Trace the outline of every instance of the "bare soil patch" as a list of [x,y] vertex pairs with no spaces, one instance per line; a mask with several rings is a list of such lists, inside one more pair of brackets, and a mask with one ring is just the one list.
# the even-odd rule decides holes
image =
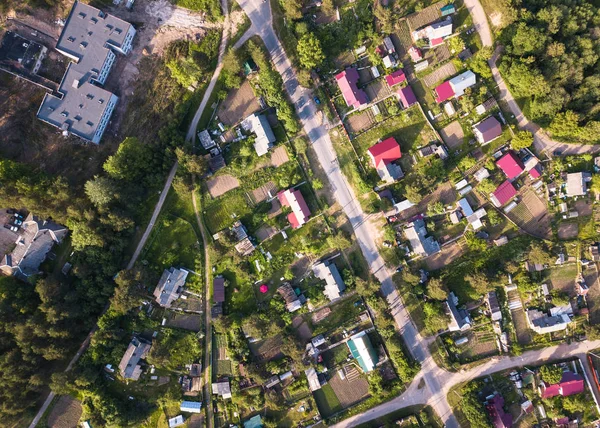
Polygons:
[[568,223],[564,222],[559,225],[558,231],[558,238],[562,240],[567,240],[576,238],[578,235],[579,226],[576,222]]
[[285,146],[280,145],[273,150],[271,154],[270,165],[276,168],[288,162],[289,161],[289,157]]
[[[522,201],[507,216],[524,230],[537,237],[548,239],[550,237],[551,229],[551,221],[545,201],[541,200],[539,196],[532,190],[528,188],[522,196]],[[576,224],[575,231],[575,235],[577,235],[578,229]]]
[[392,90],[384,79],[380,78],[368,84],[364,89],[371,103],[375,103],[380,101],[388,97],[392,94]]
[[48,418],[47,426],[50,428],[70,428],[77,427],[80,418],[82,414],[82,407],[81,402],[70,396],[61,396],[52,409]]
[[250,115],[260,110],[260,105],[257,100],[249,80],[245,80],[243,84],[238,88],[229,91],[228,95],[220,105],[217,114],[220,121],[227,126],[232,126],[237,124]]
[[443,140],[448,146],[451,150],[461,146],[464,140],[464,133],[462,127],[458,121],[454,121],[441,130],[440,134]]
[[356,113],[351,115],[346,118],[346,125],[349,132],[355,135],[365,131],[371,128],[375,123],[373,114],[370,108],[366,110],[359,113]]
[[589,314],[590,324],[596,324],[600,323],[600,285],[598,282],[598,270],[596,266],[587,268],[584,272],[584,276],[587,283],[590,289],[587,295],[587,299],[588,307],[590,312]]
[[166,325],[170,327],[180,328],[196,332],[200,331],[202,324],[202,315],[186,314],[182,314],[176,313],[173,317],[168,320]]
[[312,331],[306,322],[303,322],[297,329],[298,334],[302,340],[307,341],[311,339],[312,335]]
[[210,180],[206,182],[210,195],[215,198],[224,194],[229,191],[239,187],[240,183],[236,177],[226,174],[225,175],[221,175]]
[[588,216],[592,215],[593,211],[592,204],[586,199],[579,199],[579,200],[575,202],[575,208],[579,214],[579,216]]
[[270,198],[269,194],[274,196],[277,192],[277,188],[273,182],[269,180],[269,182],[251,192],[250,196],[252,200],[256,205]]
[[436,270],[441,269],[451,263],[457,259],[465,253],[465,249],[459,240],[452,243],[442,248],[440,252],[425,259],[425,261],[430,271],[431,270]]
[[366,398],[369,394],[369,389],[368,382],[365,377],[362,375],[349,381],[353,376],[347,377],[343,381],[336,372],[336,375],[328,382],[334,391],[343,408],[348,408],[356,404]]
[[269,239],[278,233],[278,230],[271,226],[265,224],[258,229],[255,234],[259,242],[262,242]]
[[456,68],[452,62],[448,62],[434,71],[421,79],[427,87],[433,87],[438,83],[456,74]]

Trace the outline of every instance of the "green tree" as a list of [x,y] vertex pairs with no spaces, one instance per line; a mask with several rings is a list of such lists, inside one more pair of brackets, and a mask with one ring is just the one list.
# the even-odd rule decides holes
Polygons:
[[571,110],[567,110],[567,111],[557,114],[550,125],[549,129],[552,134],[558,137],[571,137],[575,136],[578,132],[579,128],[579,115]]
[[532,133],[528,131],[518,131],[514,136],[511,141],[511,147],[515,150],[520,150],[525,148],[529,148],[533,144],[534,138]]
[[319,41],[313,33],[309,33],[302,36],[298,42],[297,48],[300,64],[307,69],[315,68],[322,64],[325,57]]
[[483,194],[487,196],[487,195],[494,192],[496,188],[496,186],[490,179],[486,178],[485,178],[477,185],[477,189]]
[[414,204],[418,204],[423,198],[423,197],[420,192],[420,188],[414,185],[409,185],[405,187],[405,196],[408,200]]
[[427,211],[428,215],[439,215],[444,213],[445,209],[443,203],[439,201],[437,201],[427,206]]
[[449,48],[452,53],[458,53],[464,50],[465,48],[465,43],[460,34],[458,36],[452,37],[448,39]]
[[85,192],[92,203],[98,207],[107,205],[114,200],[116,192],[116,187],[114,182],[110,178],[102,176],[95,176],[93,179],[89,180],[85,183]]
[[478,163],[476,161],[472,156],[468,155],[461,159],[458,165],[461,170],[466,171],[473,167]]
[[427,330],[432,333],[436,332],[440,330],[445,330],[448,324],[447,321],[448,321],[441,302],[432,302],[430,301],[423,304],[423,311],[425,318],[425,325]]
[[542,380],[551,385],[560,383],[562,379],[563,372],[562,368],[555,365],[545,365],[540,368],[540,373]]
[[446,300],[448,294],[448,290],[441,279],[437,278],[431,278],[427,283],[427,295],[431,298],[437,300],[442,301]]
[[474,272],[466,275],[465,280],[470,284],[473,289],[478,295],[482,295],[489,291],[490,287],[490,282],[488,278],[487,278],[485,274],[479,271]]

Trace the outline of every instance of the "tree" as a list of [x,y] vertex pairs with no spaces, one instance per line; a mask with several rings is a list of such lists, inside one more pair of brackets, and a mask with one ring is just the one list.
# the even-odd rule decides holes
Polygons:
[[114,282],[117,284],[114,295],[111,300],[111,307],[116,313],[124,315],[141,304],[143,298],[147,297],[147,293],[145,292],[143,283],[144,283],[145,276],[140,269],[134,268],[134,269],[120,271]]
[[427,206],[427,211],[428,215],[439,215],[444,213],[445,211],[443,203],[439,201],[432,203]]
[[418,204],[423,198],[421,194],[420,193],[420,188],[414,185],[407,185],[405,188],[405,196],[408,200],[414,204]]
[[284,12],[287,18],[291,20],[294,20],[302,18],[302,13],[301,11],[303,3],[303,0],[280,0],[280,3],[283,7]]
[[547,250],[546,245],[540,242],[534,241],[531,245],[529,250],[528,259],[530,263],[543,265],[548,264],[551,260],[551,254]]
[[298,42],[297,48],[300,64],[307,69],[315,68],[322,64],[325,57],[319,41],[313,33],[308,33],[303,35]]
[[110,178],[102,176],[95,176],[93,179],[89,180],[85,183],[85,192],[92,203],[98,207],[107,205],[114,200],[116,192],[116,187],[114,182]]
[[552,134],[558,137],[567,137],[576,135],[578,131],[579,125],[579,115],[571,110],[567,110],[567,111],[557,114],[551,123],[549,129]]
[[557,384],[561,382],[563,374],[563,370],[559,366],[553,365],[545,365],[540,368],[540,373],[542,380],[551,385]]
[[492,72],[489,66],[488,61],[492,55],[492,49],[489,47],[482,47],[470,60],[470,67],[474,72],[478,74],[483,78],[488,79],[492,77]]
[[477,185],[477,189],[482,193],[485,195],[489,195],[489,194],[494,192],[496,188],[496,186],[490,179],[486,178],[485,178]]
[[487,213],[488,220],[491,226],[495,226],[499,225],[502,221],[502,219],[498,212],[494,209],[490,209]]
[[478,163],[476,161],[472,156],[468,155],[461,159],[458,165],[461,170],[466,171],[473,167]]
[[519,150],[530,147],[533,144],[534,138],[532,133],[528,131],[518,131],[514,136],[511,141],[511,147],[515,150]]
[[428,331],[432,332],[436,332],[447,328],[447,319],[441,302],[426,302],[423,306],[423,311],[425,318],[425,325]]
[[486,276],[480,271],[476,271],[465,276],[465,280],[468,282],[478,295],[481,295],[489,291],[490,286],[490,282]]
[[452,37],[448,39],[449,48],[452,53],[458,53],[464,50],[465,48],[465,43],[460,34],[458,36]]
[[529,26],[525,23],[521,21],[518,25],[512,40],[513,51],[515,55],[522,55],[530,53],[537,53],[544,49],[546,39],[546,35],[539,31],[537,28]]
[[437,278],[431,278],[427,283],[427,294],[430,298],[442,301],[446,300],[448,293],[447,287],[446,287],[441,279]]

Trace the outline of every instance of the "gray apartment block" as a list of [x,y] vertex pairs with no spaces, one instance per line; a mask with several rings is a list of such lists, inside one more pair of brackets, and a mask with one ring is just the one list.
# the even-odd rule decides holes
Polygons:
[[101,87],[104,83],[116,58],[115,51],[125,55],[130,52],[136,31],[131,24],[91,6],[76,1],[66,21],[65,26],[55,48],[74,61],[69,65],[58,90],[58,94],[46,94],[37,114],[38,118],[60,129],[65,133],[71,133],[85,140],[98,144],[105,130],[111,115],[118,100],[117,96]]

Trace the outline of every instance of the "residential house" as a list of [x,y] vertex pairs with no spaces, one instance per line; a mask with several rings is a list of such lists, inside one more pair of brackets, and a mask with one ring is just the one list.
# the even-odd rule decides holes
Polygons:
[[376,351],[374,348],[366,331],[362,331],[350,337],[350,338],[346,343],[353,357],[358,363],[364,373],[368,373],[374,369],[378,361],[378,356]]
[[336,75],[335,78],[345,100],[349,107],[359,108],[368,103],[368,98],[364,90],[358,88],[359,75],[357,70],[354,68],[347,68],[346,70]]
[[289,189],[279,192],[277,195],[281,205],[292,209],[292,213],[288,214],[287,218],[293,228],[296,229],[300,227],[307,222],[311,214],[311,213],[300,190],[296,189]]
[[396,93],[401,103],[403,108],[406,109],[413,105],[417,103],[417,99],[411,87],[407,85],[407,86],[397,90]]
[[508,239],[506,235],[502,235],[497,239],[492,242],[497,246],[501,246],[507,244],[509,240]]
[[223,303],[225,300],[225,279],[221,276],[220,276],[213,279],[213,301],[216,303]]
[[388,54],[392,54],[396,53],[396,50],[394,45],[390,37],[388,36],[387,36],[383,39],[383,43],[386,49]]
[[316,371],[313,367],[308,368],[310,369],[305,370],[305,373],[308,381],[309,389],[313,392],[319,389],[321,389],[321,384]]
[[172,267],[168,269],[165,269],[154,291],[154,296],[156,301],[161,307],[170,308],[173,302],[179,298],[183,291],[188,273],[190,273],[186,270]]
[[564,371],[561,380],[558,384],[549,384],[543,381],[539,384],[539,391],[542,398],[545,399],[552,398],[559,395],[565,397],[585,392],[585,383],[584,379],[581,375],[568,371]]
[[451,98],[458,98],[462,96],[467,88],[474,86],[476,83],[476,76],[470,69],[441,84],[434,89],[436,96],[436,102],[441,103]]
[[492,321],[502,321],[502,314],[496,293],[495,291],[487,292],[486,299],[491,315]]
[[476,231],[483,227],[483,224],[481,220],[487,213],[483,207],[478,209],[477,211],[473,211],[467,199],[463,198],[458,201],[457,205],[461,209],[463,216],[467,219],[468,223],[474,228],[472,229]]
[[281,285],[276,291],[281,295],[285,302],[286,308],[289,312],[293,312],[301,308],[304,298],[302,294],[302,299],[297,295],[294,290],[290,284],[286,282]]
[[326,285],[324,291],[325,296],[331,301],[338,299],[346,287],[344,282],[335,264],[331,261],[326,261],[324,262],[319,262],[313,266],[313,271],[315,276],[325,281]]
[[487,397],[485,405],[486,410],[494,428],[508,428],[512,427],[513,423],[513,418],[511,414],[504,411],[504,399],[499,393],[495,393],[493,396]]
[[446,307],[446,311],[450,318],[450,321],[448,325],[448,331],[463,331],[467,330],[471,328],[471,320],[467,311],[464,309],[458,310],[458,299],[456,295],[452,292],[450,292],[446,301],[445,302]]
[[475,108],[476,113],[481,116],[482,115],[498,106],[496,100],[492,97],[487,100],[481,104],[477,105]]
[[423,56],[421,51],[419,48],[415,46],[411,46],[408,52],[411,58],[412,62],[416,63],[423,59]]
[[390,74],[385,76],[386,81],[390,87],[401,83],[407,80],[403,70],[399,69]]
[[434,143],[427,146],[418,149],[417,153],[422,157],[427,157],[435,154],[439,156],[443,160],[447,159],[449,155],[446,149],[443,144],[436,144]]
[[493,116],[489,116],[489,117],[479,122],[473,126],[473,131],[476,138],[478,142],[482,145],[487,145],[492,141],[498,138],[502,135],[502,128],[500,122]]
[[438,253],[440,249],[439,243],[431,236],[427,236],[427,232],[424,220],[421,217],[413,221],[404,231],[415,254],[426,257]]
[[276,140],[271,127],[267,118],[265,115],[254,113],[246,119],[247,124],[246,128],[250,129],[256,136],[254,147],[258,156],[262,156],[268,153],[269,149],[273,147],[273,144]]
[[228,379],[224,379],[211,384],[212,385],[212,393],[216,395],[220,396],[224,399],[231,399],[232,397],[231,391],[230,384]]
[[395,55],[387,55],[382,58],[382,63],[383,61],[384,68],[388,69],[396,67],[398,64],[398,60],[396,59]]
[[387,183],[392,183],[402,177],[403,177],[403,173],[399,165],[393,163],[401,158],[401,152],[400,147],[394,137],[390,137],[369,148],[367,152],[381,179]]
[[0,271],[6,275],[14,275],[22,279],[40,273],[40,266],[55,244],[60,244],[69,232],[67,228],[50,220],[44,220],[31,214],[21,213],[10,209],[0,210],[0,254],[2,258],[0,262]]
[[508,180],[507,180],[497,187],[497,188],[490,197],[491,200],[494,205],[499,208],[503,206],[517,195],[517,191],[513,184]]
[[119,364],[120,375],[125,379],[137,381],[142,373],[140,362],[140,360],[145,359],[151,348],[151,344],[144,341],[137,337],[133,337],[126,350]]
[[199,140],[202,146],[205,150],[209,150],[217,145],[216,144],[215,142],[212,138],[208,130],[204,130],[199,132],[198,134]]
[[566,191],[567,197],[583,196],[587,194],[587,187],[586,183],[591,180],[591,174],[583,172],[579,172],[577,173],[571,173],[567,174],[567,184]]
[[132,25],[114,16],[105,13],[98,9],[87,4],[75,1],[56,45],[56,50],[73,60],[68,66],[56,94],[46,93],[36,116],[43,121],[58,128],[66,135],[70,133],[95,144],[99,144],[119,97],[102,87],[116,59],[116,53],[127,55],[131,50],[136,31]]
[[507,178],[511,180],[519,176],[525,169],[524,165],[518,155],[514,151],[510,150],[502,156],[495,164],[503,171]]
[[550,316],[543,312],[536,309],[530,309],[526,311],[529,327],[537,333],[542,334],[565,330],[571,322],[569,316],[565,314],[557,316]]
[[7,64],[10,68],[22,70],[32,74],[37,74],[48,51],[46,47],[34,41],[29,40],[16,33],[7,30],[2,39],[0,46],[0,63]]
[[425,38],[429,40],[442,39],[452,34],[453,30],[452,21],[449,15],[444,20],[436,22],[421,28],[412,32],[412,37],[414,41],[416,41]]
[[400,213],[414,206],[414,204],[410,201],[407,199],[398,203],[394,204],[394,208],[396,209],[396,213]]
[[590,245],[589,250],[593,261],[600,261],[600,246],[596,243],[597,244]]
[[255,246],[250,240],[247,231],[245,227],[240,221],[236,221],[232,226],[231,230],[237,242],[235,246],[236,251],[243,256],[246,256],[250,254],[255,250]]

